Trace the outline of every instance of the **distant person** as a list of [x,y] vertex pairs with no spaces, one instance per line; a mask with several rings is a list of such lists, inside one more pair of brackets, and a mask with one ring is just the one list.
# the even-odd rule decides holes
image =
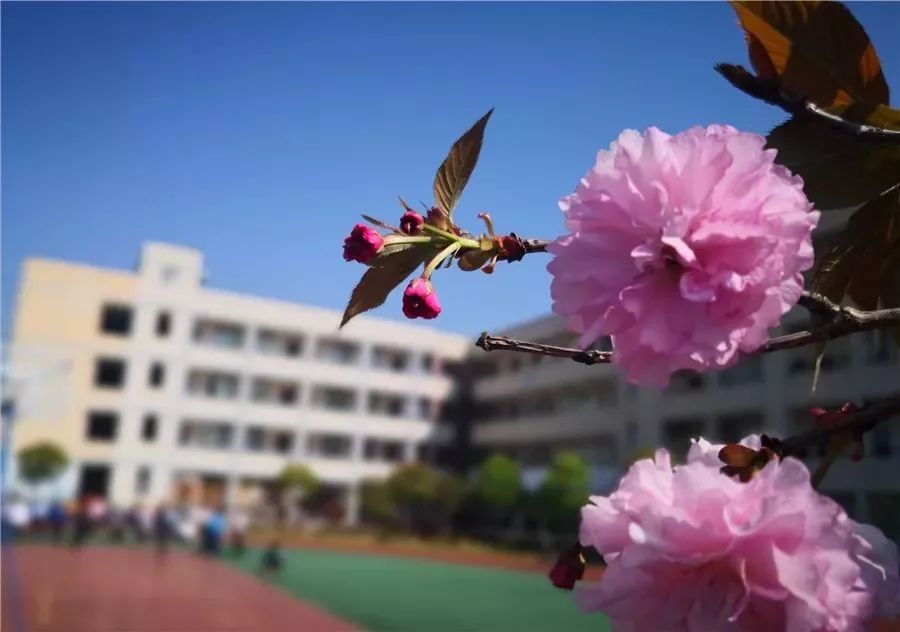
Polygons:
[[209,555],[218,555],[221,547],[221,541],[226,529],[226,520],[224,511],[220,508],[212,512],[211,514],[203,524],[201,530],[201,551]]
[[48,511],[47,518],[52,537],[54,542],[58,543],[62,540],[68,520],[68,514],[65,505],[58,500],[51,503]]
[[31,513],[27,503],[17,495],[11,498],[4,509],[3,518],[9,529],[13,538],[17,537],[29,529],[31,521]]
[[264,575],[269,576],[277,575],[281,570],[284,564],[284,560],[279,541],[274,539],[265,550],[262,555],[260,572]]
[[243,556],[246,549],[246,531],[248,527],[249,520],[245,512],[238,510],[232,516],[230,520],[231,540],[232,552],[237,556]]
[[109,508],[107,515],[107,523],[109,531],[110,540],[114,543],[122,543],[125,537],[126,523],[126,514],[114,506]]
[[173,517],[168,507],[162,502],[155,510],[153,520],[153,534],[156,550],[158,554],[163,554],[167,553],[170,540],[174,534],[174,530]]
[[88,508],[89,497],[84,496],[79,501],[75,513],[71,545],[77,548],[83,546],[89,537],[92,529],[92,522]]

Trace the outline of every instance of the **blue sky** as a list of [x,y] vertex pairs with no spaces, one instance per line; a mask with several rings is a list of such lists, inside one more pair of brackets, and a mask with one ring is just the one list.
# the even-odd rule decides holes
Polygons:
[[[495,107],[480,164],[458,206],[457,221],[475,232],[477,212],[490,211],[498,229],[536,237],[555,237],[563,227],[556,200],[571,191],[595,157],[623,128],[655,125],[673,133],[693,125],[720,122],[763,133],[783,118],[781,113],[735,91],[711,70],[715,61],[747,62],[742,38],[730,8],[723,4],[473,4],[2,3],[2,289],[4,333],[8,325],[23,257],[41,255],[121,268],[133,266],[142,240],[164,240],[203,249],[213,287],[342,309],[362,269],[341,259],[341,240],[363,212],[395,222],[401,213],[395,197],[429,201],[433,174],[453,140],[490,107]],[[492,277],[450,269],[434,277],[445,310],[435,325],[468,334],[505,326],[549,311],[547,259],[536,256],[514,265],[501,264]],[[900,92],[900,3],[851,5],[878,49],[889,83]],[[397,294],[376,315],[403,320]]]

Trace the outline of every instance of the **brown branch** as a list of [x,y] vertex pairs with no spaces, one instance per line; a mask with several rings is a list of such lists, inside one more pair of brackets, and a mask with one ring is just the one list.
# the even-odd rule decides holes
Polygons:
[[748,72],[743,66],[722,63],[715,65],[715,70],[734,86],[746,94],[780,108],[793,115],[805,115],[813,118],[838,130],[862,140],[893,143],[900,142],[900,130],[895,130],[853,122],[828,112],[807,99],[788,94],[782,90],[776,81],[769,79],[763,79]]
[[834,435],[848,432],[860,437],[880,423],[900,413],[900,395],[895,395],[870,402],[855,412],[849,413],[839,422],[825,427],[816,427],[805,432],[780,440],[781,453],[784,457],[798,454],[809,448],[822,444]]
[[[809,345],[830,340],[857,332],[900,325],[900,308],[867,311],[839,305],[816,293],[804,292],[798,303],[811,312],[828,319],[823,323],[810,329],[769,339],[753,353],[766,353]],[[512,351],[566,358],[587,365],[610,363],[613,358],[613,352],[577,349],[521,340],[505,336],[494,336],[484,331],[475,344],[485,351]]]

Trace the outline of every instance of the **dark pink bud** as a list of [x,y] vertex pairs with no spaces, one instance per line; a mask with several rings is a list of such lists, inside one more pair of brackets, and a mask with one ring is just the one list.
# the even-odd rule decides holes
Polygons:
[[400,222],[400,228],[403,233],[412,236],[419,234],[422,230],[424,223],[424,218],[418,213],[409,209],[402,215]]
[[509,263],[521,260],[525,254],[525,249],[521,239],[518,238],[514,232],[509,235],[500,237],[496,239],[499,244],[499,250]]
[[368,263],[377,256],[383,245],[383,238],[378,232],[364,224],[356,224],[351,233],[344,241],[344,249],[343,256],[346,261],[357,261],[361,263]]
[[403,312],[409,319],[417,318],[434,319],[441,311],[441,307],[431,282],[420,277],[412,280],[404,291],[403,298]]
[[548,576],[555,587],[567,590],[572,590],[577,582],[583,578],[585,570],[585,560],[582,554],[582,548],[578,543],[561,554],[556,563],[550,571]]

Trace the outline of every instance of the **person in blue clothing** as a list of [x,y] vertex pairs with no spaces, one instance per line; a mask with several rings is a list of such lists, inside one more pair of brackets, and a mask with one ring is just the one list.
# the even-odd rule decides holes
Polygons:
[[208,518],[202,526],[201,535],[201,544],[203,552],[210,555],[218,555],[220,549],[223,536],[226,530],[227,524],[225,512],[222,508],[217,508]]
[[55,542],[61,542],[68,519],[66,509],[62,502],[56,499],[50,506],[47,514],[47,518],[52,536]]

